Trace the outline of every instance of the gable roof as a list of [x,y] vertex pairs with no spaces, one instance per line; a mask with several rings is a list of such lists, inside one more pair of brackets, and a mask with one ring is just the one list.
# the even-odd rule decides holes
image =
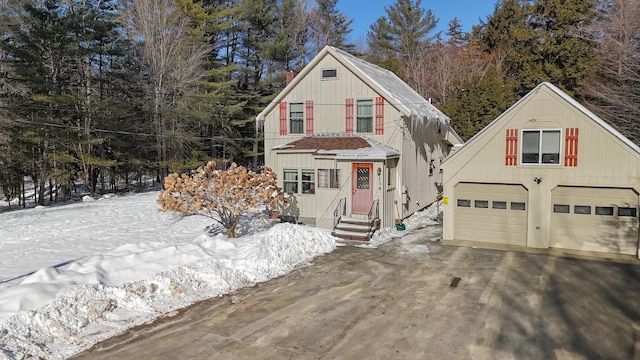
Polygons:
[[396,150],[364,137],[355,135],[337,134],[330,134],[328,135],[316,135],[302,138],[283,145],[274,147],[273,150],[294,152],[307,150],[311,151],[313,155],[328,155],[338,159],[383,159],[398,158],[401,154]]
[[525,102],[536,94],[541,88],[547,88],[560,97],[604,129],[610,133],[637,153],[640,154],[640,147],[623,135],[609,124],[589,110],[584,106],[554,85],[548,82],[543,82],[537,86],[500,115],[494,120],[477,133],[470,139],[459,147],[456,151],[452,151],[445,161],[453,157],[457,154],[464,151],[468,144],[474,142],[482,134],[499,122],[521,103]]
[[412,116],[429,121],[439,121],[448,126],[450,119],[392,72],[358,58],[344,51],[331,46],[325,46],[302,70],[267,106],[256,118],[257,120],[264,119],[266,114],[272,111],[277,104],[281,102],[284,97],[327,55],[333,56],[339,62],[384,98],[391,105],[395,107],[404,115],[408,117]]

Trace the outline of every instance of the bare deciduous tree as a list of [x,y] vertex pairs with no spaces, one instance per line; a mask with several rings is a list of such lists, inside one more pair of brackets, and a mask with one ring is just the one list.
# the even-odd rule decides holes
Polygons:
[[205,75],[202,65],[211,47],[199,39],[197,32],[199,25],[193,14],[188,14],[182,9],[202,13],[201,8],[190,0],[153,0],[131,0],[127,2],[124,21],[131,39],[140,44],[140,57],[149,82],[148,93],[150,102],[154,134],[157,140],[156,148],[158,161],[165,166],[170,159],[168,139],[171,130],[180,125],[172,122],[168,115],[170,111],[175,108],[183,97],[193,91]]
[[600,44],[600,49],[598,55],[598,64],[593,79],[585,85],[585,93],[588,99],[587,105],[595,112],[611,123],[635,143],[640,143],[640,85],[640,30],[640,0],[601,0],[600,8],[600,20],[590,30],[591,34]]
[[437,45],[429,49],[424,49],[422,55],[406,60],[405,71],[408,79],[407,83],[425,98],[431,99],[436,103],[442,104],[446,103],[451,92],[460,83],[475,76],[483,74],[489,66],[489,58],[476,46],[467,44],[457,45],[446,43]]

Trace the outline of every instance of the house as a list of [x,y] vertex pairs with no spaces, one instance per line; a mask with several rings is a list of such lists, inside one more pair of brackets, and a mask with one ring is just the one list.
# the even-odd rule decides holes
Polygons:
[[[288,84],[256,118],[258,127],[264,129],[265,164],[273,169],[279,176],[279,183],[288,197],[288,205],[280,212],[283,217],[322,228],[337,229],[335,233],[345,238],[367,239],[376,227],[389,227],[416,211],[434,202],[441,191],[440,162],[444,159],[452,145],[462,141],[450,128],[448,118],[393,73],[331,46],[326,46],[295,76],[288,74]],[[350,233],[358,227],[365,227],[366,236]],[[359,219],[363,224],[346,225]]]
[[448,157],[442,165],[444,180],[444,216],[443,241],[473,244],[495,244],[539,248],[552,248],[633,255],[638,253],[638,212],[640,185],[640,148],[590,111],[552,84],[543,82]]

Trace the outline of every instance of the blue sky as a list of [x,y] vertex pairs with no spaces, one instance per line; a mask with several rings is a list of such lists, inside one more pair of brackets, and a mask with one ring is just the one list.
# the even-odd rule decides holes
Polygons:
[[[472,26],[477,24],[482,20],[486,20],[487,16],[493,12],[497,0],[422,0],[421,6],[425,9],[431,9],[435,17],[439,19],[436,32],[441,31],[446,32],[448,23],[453,17],[457,17],[461,21],[464,31],[470,31]],[[361,38],[365,38],[370,26],[381,16],[386,16],[385,8],[395,3],[395,0],[339,0],[337,6],[340,11],[353,20],[352,27],[352,40],[356,41]]]

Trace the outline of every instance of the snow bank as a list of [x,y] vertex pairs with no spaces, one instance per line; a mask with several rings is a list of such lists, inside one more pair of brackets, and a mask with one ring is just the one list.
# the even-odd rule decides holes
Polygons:
[[[19,302],[35,303],[32,293],[52,295],[53,299],[34,310],[22,311],[1,322],[0,346],[4,355],[10,358],[23,359],[36,357],[49,358],[66,358],[130,328],[170,314],[176,310],[202,300],[224,294],[283,275],[308,262],[312,258],[332,251],[335,247],[335,238],[321,232],[291,224],[278,224],[266,232],[249,238],[226,240],[220,235],[212,240],[202,236],[189,245],[157,248],[157,244],[141,244],[119,247],[109,256],[91,258],[84,262],[72,263],[66,271],[39,270],[14,289],[22,289],[14,292],[3,291],[4,301],[10,302],[8,292]],[[134,275],[141,280],[122,283],[122,279],[135,273],[137,268],[143,268],[142,274],[153,272],[157,265],[173,257],[190,264],[146,278],[140,274]],[[36,291],[33,286],[41,286],[47,291]],[[147,266],[134,266],[135,259]],[[112,268],[124,268],[124,270],[108,271]],[[62,289],[56,294],[55,287]],[[86,284],[76,285],[87,280]]]
[[[0,214],[0,337],[0,359],[64,359],[135,326],[151,322],[160,317],[174,315],[177,310],[199,301],[218,296],[286,274],[298,267],[307,265],[311,259],[335,250],[335,239],[324,230],[285,223],[275,223],[263,215],[243,217],[237,228],[240,239],[227,239],[222,229],[203,217],[191,217],[178,220],[157,211],[156,199],[158,192],[121,197],[104,197],[94,201],[88,200],[68,205],[30,209]],[[366,247],[375,247],[429,225],[435,225],[439,207],[435,205],[404,220],[406,230],[380,229]],[[428,250],[425,245],[411,243],[410,247],[416,256],[426,256]]]

